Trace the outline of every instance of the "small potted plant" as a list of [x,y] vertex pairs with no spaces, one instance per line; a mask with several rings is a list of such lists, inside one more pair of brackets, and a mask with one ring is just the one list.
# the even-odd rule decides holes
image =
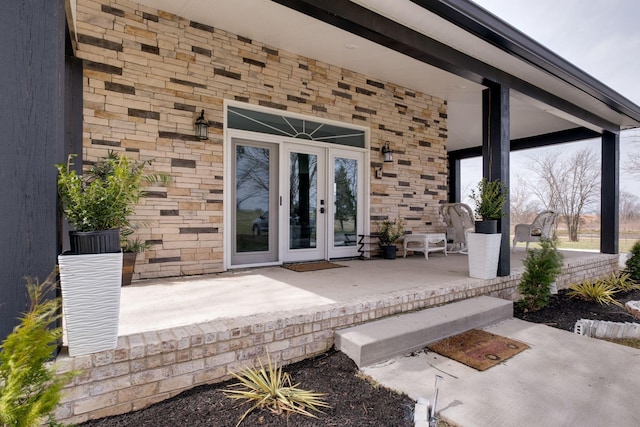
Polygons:
[[395,259],[397,250],[396,243],[400,238],[404,236],[404,225],[401,219],[397,219],[395,220],[385,220],[378,224],[378,234],[379,246],[381,247],[382,253],[384,259]]
[[480,220],[475,221],[476,233],[493,234],[497,233],[497,220],[504,216],[503,209],[507,201],[507,189],[504,183],[499,180],[490,181],[484,178],[478,184],[477,190],[471,190],[471,197],[475,203],[475,214]]
[[121,244],[123,255],[122,286],[127,286],[131,284],[138,253],[144,252],[150,249],[151,245],[150,243],[138,237],[133,238],[132,236],[137,228],[134,224],[133,226],[128,226],[121,229]]

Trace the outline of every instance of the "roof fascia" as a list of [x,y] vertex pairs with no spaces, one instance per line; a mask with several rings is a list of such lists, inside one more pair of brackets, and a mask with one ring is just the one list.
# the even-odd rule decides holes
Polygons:
[[[553,145],[580,141],[597,138],[601,138],[601,134],[592,130],[582,127],[544,134],[536,136],[516,139],[510,141],[510,152],[521,150]],[[448,152],[449,158],[462,159],[477,157],[482,157],[482,147],[478,146]]]
[[613,110],[634,120],[640,122],[640,107],[625,97],[545,47],[476,4],[466,0],[409,0],[428,10],[511,55],[547,72],[595,98]]

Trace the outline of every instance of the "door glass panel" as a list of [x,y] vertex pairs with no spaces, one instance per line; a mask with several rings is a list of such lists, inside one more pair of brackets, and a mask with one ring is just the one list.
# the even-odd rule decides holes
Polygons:
[[356,246],[357,222],[357,196],[358,192],[357,185],[358,179],[357,160],[353,159],[336,157],[334,161],[334,181],[333,198],[334,202],[333,235],[334,246]]
[[269,218],[270,180],[269,168],[270,164],[270,150],[266,148],[243,145],[236,145],[236,174],[235,227],[236,253],[269,251],[269,234],[272,223]]
[[290,228],[289,237],[289,249],[299,249],[316,248],[317,226],[316,222],[318,181],[317,170],[318,155],[313,154],[290,152],[290,189],[289,224]]

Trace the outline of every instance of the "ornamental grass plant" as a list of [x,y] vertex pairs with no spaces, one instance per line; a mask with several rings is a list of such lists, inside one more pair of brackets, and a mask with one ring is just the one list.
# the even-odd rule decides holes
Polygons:
[[291,385],[291,380],[288,373],[283,373],[282,368],[277,366],[277,362],[272,360],[267,352],[267,364],[266,368],[259,359],[259,369],[248,367],[238,373],[230,372],[240,383],[232,384],[230,389],[222,390],[227,397],[254,403],[242,416],[236,426],[240,425],[247,415],[257,408],[265,408],[275,413],[292,412],[312,417],[317,417],[310,411],[322,412],[321,408],[330,406],[322,398],[324,394],[304,390],[299,388],[299,384]]
[[617,293],[621,291],[610,283],[606,281],[600,280],[593,281],[588,280],[578,284],[570,284],[568,295],[572,297],[580,298],[587,301],[592,301],[601,304],[606,304],[604,305],[613,304],[622,307],[624,306],[613,297]]

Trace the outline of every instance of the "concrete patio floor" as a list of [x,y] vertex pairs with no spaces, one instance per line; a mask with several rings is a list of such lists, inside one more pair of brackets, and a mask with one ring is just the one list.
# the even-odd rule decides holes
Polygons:
[[[428,289],[446,289],[461,286],[481,286],[485,281],[468,277],[468,261],[465,255],[453,253],[447,255],[436,253],[430,255],[428,261],[420,254],[392,260],[383,259],[334,261],[346,267],[301,273],[276,266],[185,278],[144,280],[122,288],[119,336],[200,323],[218,319],[225,319],[311,307],[317,307],[352,300],[360,297],[380,295],[417,288]],[[511,255],[511,274],[522,272],[525,251],[521,249]],[[592,252],[572,251],[562,251],[566,260],[598,256]]]

